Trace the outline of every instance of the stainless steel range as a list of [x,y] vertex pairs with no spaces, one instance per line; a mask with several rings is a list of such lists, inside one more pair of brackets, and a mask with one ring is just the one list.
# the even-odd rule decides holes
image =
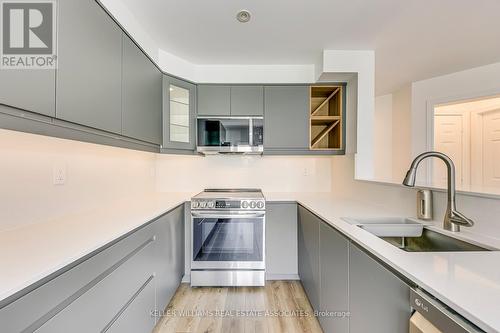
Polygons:
[[261,191],[257,189],[206,189],[191,199],[192,228],[191,239],[192,248],[191,269],[191,286],[263,286],[265,282],[265,199]]

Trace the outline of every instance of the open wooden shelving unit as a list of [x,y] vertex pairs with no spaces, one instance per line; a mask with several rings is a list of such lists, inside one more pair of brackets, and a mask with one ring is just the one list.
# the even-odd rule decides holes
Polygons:
[[319,86],[310,86],[310,150],[324,150],[343,149],[343,91],[344,87],[341,85],[323,85]]

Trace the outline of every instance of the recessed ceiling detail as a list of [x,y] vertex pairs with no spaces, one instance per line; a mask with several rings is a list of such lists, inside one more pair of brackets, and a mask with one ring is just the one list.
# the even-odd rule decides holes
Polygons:
[[236,16],[237,20],[242,23],[246,23],[250,21],[251,17],[251,13],[249,11],[245,10],[242,10],[238,12]]
[[[132,13],[137,22],[157,45],[157,48],[195,65],[309,65],[318,63],[324,50],[375,50],[376,95],[390,93],[408,83],[484,65],[500,61],[500,45],[498,41],[500,0],[463,1],[449,0],[432,1],[410,0],[406,1],[396,0],[313,0],[301,1],[279,0],[215,0],[207,1],[185,0],[151,0],[146,2],[134,0],[105,0],[105,2],[118,2]],[[235,16],[243,8],[251,13],[251,23],[241,25]]]

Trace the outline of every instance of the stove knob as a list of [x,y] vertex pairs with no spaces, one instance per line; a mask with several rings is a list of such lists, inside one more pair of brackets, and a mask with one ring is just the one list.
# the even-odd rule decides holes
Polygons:
[[243,201],[241,204],[241,206],[243,209],[247,209],[249,205],[247,201]]
[[210,208],[214,208],[215,206],[215,202],[213,201],[209,201],[207,207]]
[[255,209],[257,204],[256,203],[255,201],[251,201],[250,203],[250,207],[251,209]]
[[257,204],[257,208],[259,209],[263,209],[264,207],[264,202],[263,201],[259,201]]
[[197,201],[192,201],[192,208],[198,208],[199,204],[199,202]]
[[206,201],[201,201],[199,205],[201,208],[205,208],[207,203]]

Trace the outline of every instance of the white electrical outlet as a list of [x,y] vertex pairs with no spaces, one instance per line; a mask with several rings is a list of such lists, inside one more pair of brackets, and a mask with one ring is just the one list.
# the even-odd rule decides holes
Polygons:
[[66,165],[62,163],[56,163],[53,168],[53,184],[56,185],[64,185],[66,181]]

